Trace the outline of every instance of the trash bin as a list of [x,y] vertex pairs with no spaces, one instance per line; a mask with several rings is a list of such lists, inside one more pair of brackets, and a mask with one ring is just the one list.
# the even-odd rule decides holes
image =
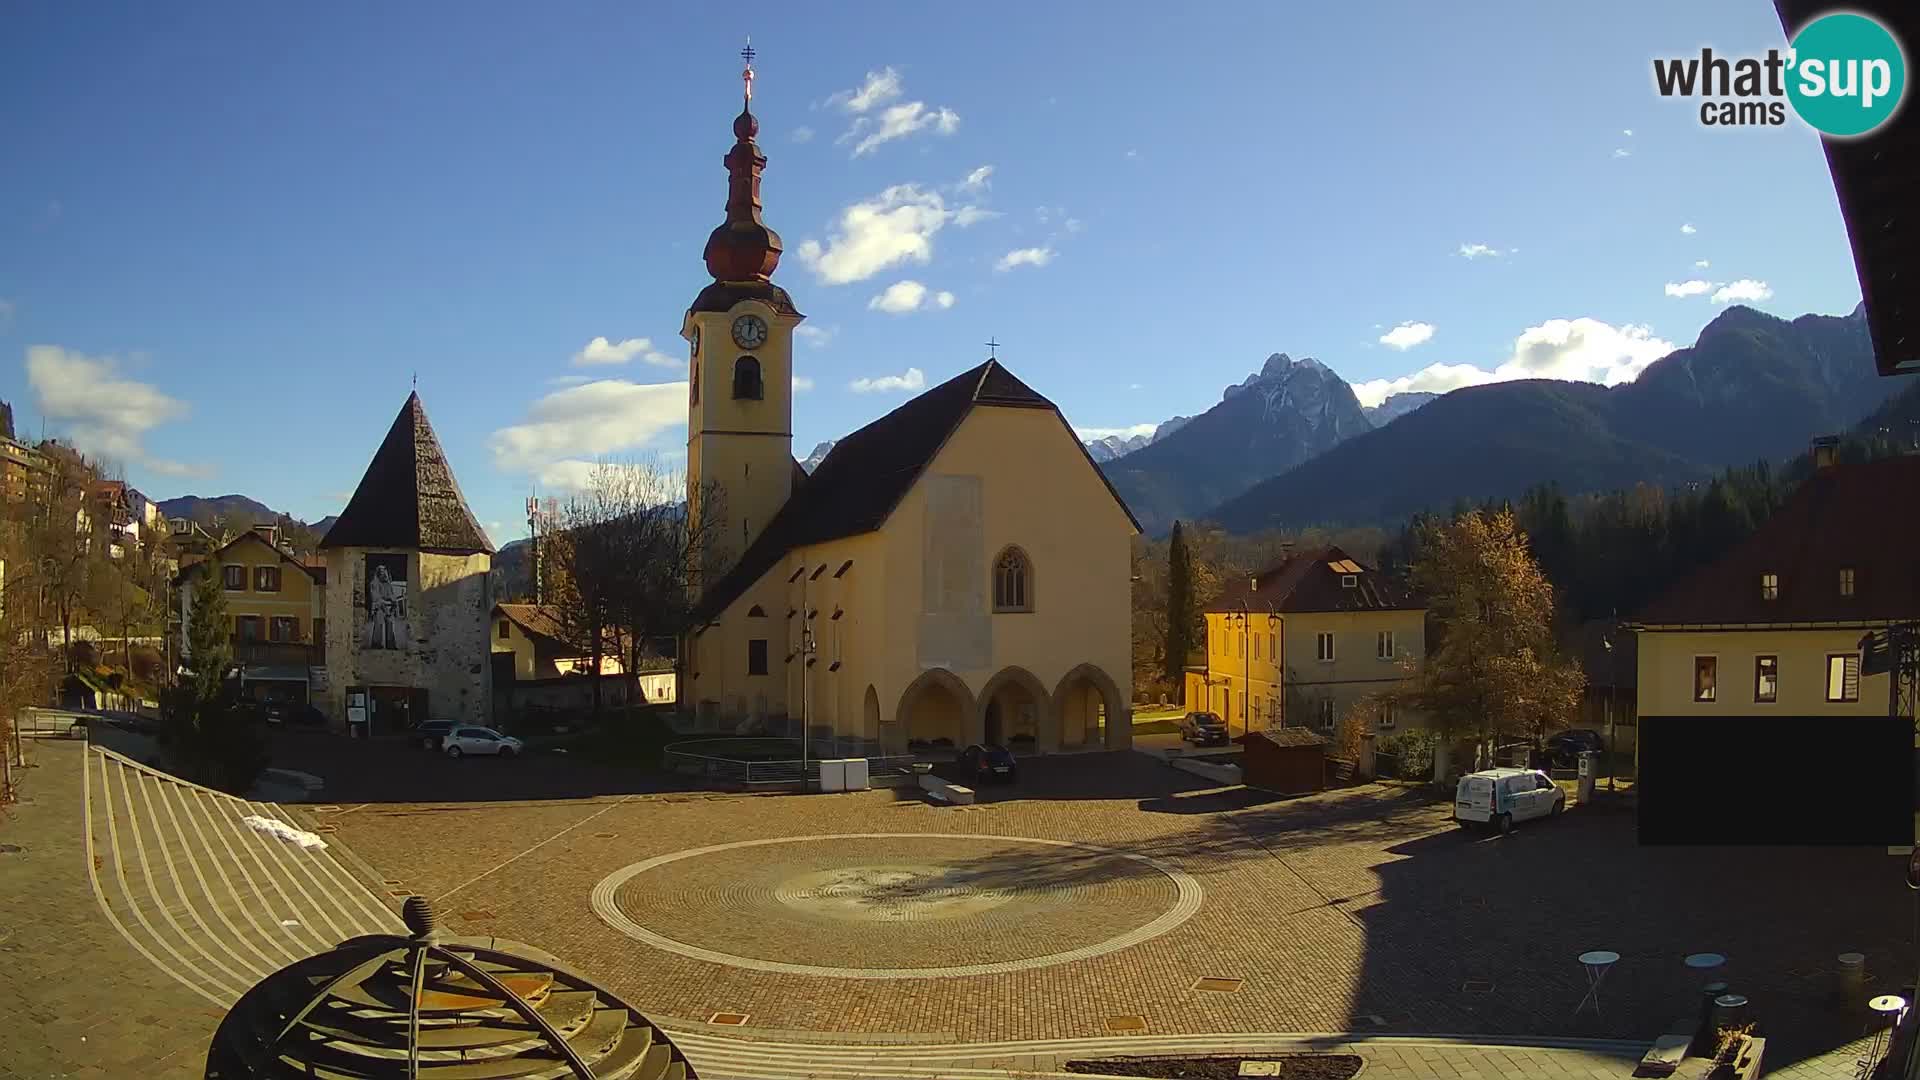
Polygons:
[[1839,976],[1839,986],[1844,1002],[1856,1002],[1864,991],[1865,981],[1864,955],[1857,952],[1849,952],[1838,955],[1837,961]]
[[1589,803],[1593,798],[1600,754],[1596,751],[1583,751],[1578,756],[1578,773],[1576,798],[1579,803]]

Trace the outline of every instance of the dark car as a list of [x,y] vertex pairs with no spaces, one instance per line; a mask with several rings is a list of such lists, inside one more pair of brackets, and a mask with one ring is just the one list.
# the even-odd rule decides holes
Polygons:
[[1599,732],[1589,729],[1574,729],[1557,733],[1545,741],[1545,753],[1556,768],[1577,768],[1579,753],[1605,750],[1604,741]]
[[1226,745],[1229,741],[1229,733],[1227,725],[1218,715],[1207,712],[1190,712],[1185,715],[1180,724],[1180,733],[1183,741],[1200,745]]
[[455,726],[451,721],[429,721],[419,725],[413,729],[409,736],[410,745],[430,750],[439,750],[444,739]]
[[1013,782],[1017,775],[1017,767],[1013,754],[1006,747],[975,744],[964,749],[959,758],[959,764],[965,778],[977,782],[996,781]]

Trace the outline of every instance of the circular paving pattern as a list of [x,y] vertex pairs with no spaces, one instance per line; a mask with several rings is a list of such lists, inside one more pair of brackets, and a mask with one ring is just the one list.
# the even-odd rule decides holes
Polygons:
[[918,833],[802,836],[741,841],[670,853],[624,867],[598,882],[591,896],[593,909],[605,923],[643,943],[698,960],[766,972],[860,979],[937,978],[1004,973],[1103,955],[1166,934],[1197,912],[1205,892],[1192,876],[1155,858],[1092,845],[1030,838]]

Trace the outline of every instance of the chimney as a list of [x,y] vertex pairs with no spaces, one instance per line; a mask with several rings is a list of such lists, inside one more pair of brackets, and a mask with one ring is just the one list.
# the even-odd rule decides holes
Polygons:
[[253,526],[252,531],[256,534],[270,546],[279,548],[279,529],[277,525],[267,524],[258,524]]
[[1822,469],[1835,465],[1837,459],[1838,437],[1829,435],[1817,437],[1812,441],[1811,451],[1815,468]]

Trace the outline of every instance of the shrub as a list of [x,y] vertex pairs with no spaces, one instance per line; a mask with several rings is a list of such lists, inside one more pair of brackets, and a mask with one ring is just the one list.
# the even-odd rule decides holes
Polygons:
[[1433,759],[1437,740],[1431,732],[1420,729],[1412,729],[1379,737],[1375,744],[1376,756],[1392,756],[1395,778],[1406,780],[1431,780],[1433,775]]

